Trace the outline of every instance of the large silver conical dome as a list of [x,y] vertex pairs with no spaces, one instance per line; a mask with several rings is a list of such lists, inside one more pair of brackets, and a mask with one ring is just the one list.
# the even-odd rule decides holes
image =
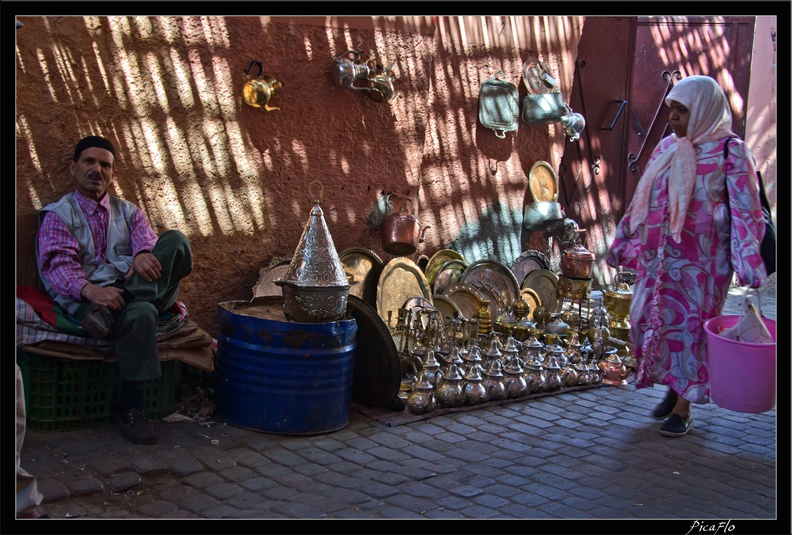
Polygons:
[[288,320],[307,323],[316,323],[339,320],[346,312],[350,283],[328,229],[320,205],[321,195],[314,204],[299,243],[283,278],[274,282],[283,289],[285,315]]

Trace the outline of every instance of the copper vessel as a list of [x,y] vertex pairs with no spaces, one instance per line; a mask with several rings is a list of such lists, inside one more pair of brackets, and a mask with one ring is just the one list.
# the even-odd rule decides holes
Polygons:
[[587,279],[591,278],[591,272],[596,256],[580,243],[575,246],[569,248],[562,253],[562,260],[561,265],[563,276],[574,279]]
[[383,249],[390,254],[397,256],[408,256],[415,252],[419,243],[423,243],[425,232],[429,227],[421,227],[412,209],[413,201],[411,197],[393,193],[390,198],[392,203],[394,199],[400,201],[398,211],[393,211],[382,219],[381,233]]

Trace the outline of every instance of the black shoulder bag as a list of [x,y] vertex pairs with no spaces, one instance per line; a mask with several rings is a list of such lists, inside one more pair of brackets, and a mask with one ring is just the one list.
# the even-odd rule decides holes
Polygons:
[[[768,275],[776,271],[776,228],[773,222],[768,200],[764,188],[761,173],[758,171],[756,172],[759,183],[759,193],[762,210],[765,222],[765,233],[760,246],[760,253],[765,265]],[[724,145],[724,173],[726,173],[725,161],[728,156],[728,143],[731,138],[728,138]],[[729,205],[728,186],[726,185],[726,192],[727,206]]]

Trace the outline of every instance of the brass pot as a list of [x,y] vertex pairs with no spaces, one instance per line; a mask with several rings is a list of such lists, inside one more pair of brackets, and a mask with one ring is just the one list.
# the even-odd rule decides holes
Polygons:
[[603,296],[603,303],[610,314],[612,318],[611,326],[618,327],[625,327],[629,328],[629,324],[622,325],[625,320],[629,317],[632,294],[630,287],[627,283],[621,281],[617,286],[606,291]]

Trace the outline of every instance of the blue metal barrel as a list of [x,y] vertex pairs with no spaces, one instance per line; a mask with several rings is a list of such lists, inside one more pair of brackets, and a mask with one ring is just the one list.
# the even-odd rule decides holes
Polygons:
[[352,392],[357,325],[353,318],[323,323],[297,323],[285,319],[282,296],[257,297],[252,301],[230,301],[219,304],[219,330],[215,363],[215,400],[217,417],[232,425],[273,434],[304,435],[327,433],[343,428],[348,424]]

